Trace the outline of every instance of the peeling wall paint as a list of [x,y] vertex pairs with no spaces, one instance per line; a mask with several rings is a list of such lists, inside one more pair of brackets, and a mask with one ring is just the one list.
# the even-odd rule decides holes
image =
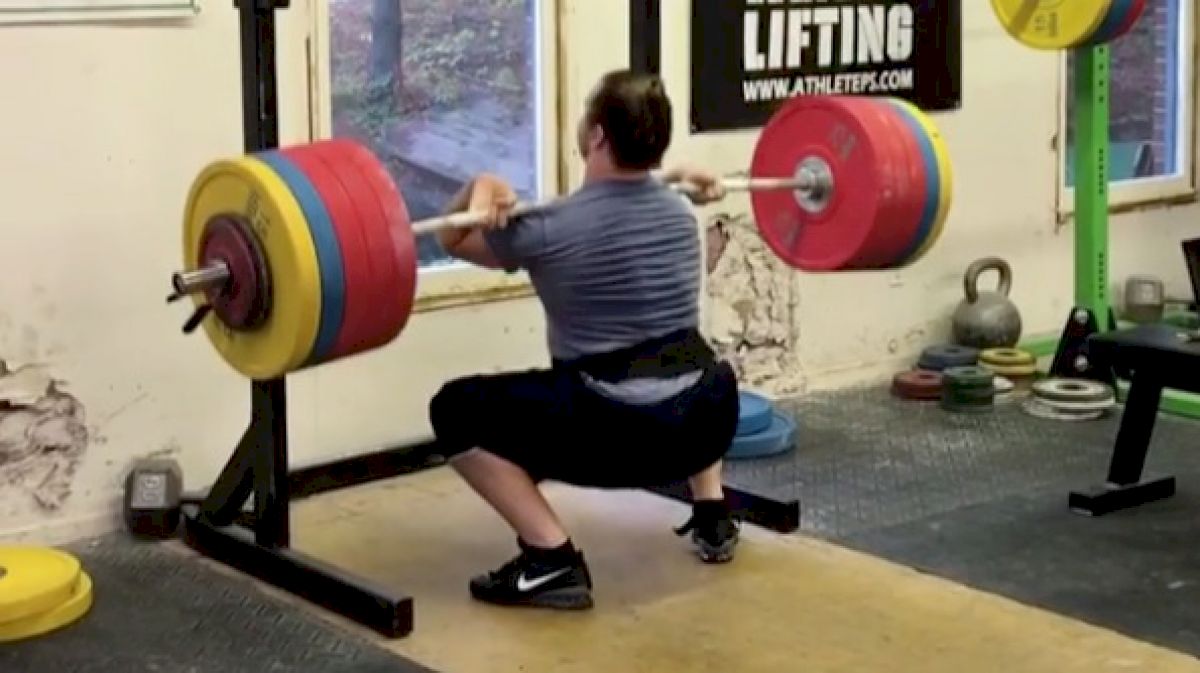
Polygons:
[[794,272],[765,246],[750,216],[721,214],[706,222],[709,278],[706,284],[708,306],[706,331],[718,353],[733,365],[743,385],[773,396],[793,395],[803,391],[805,378],[797,356],[799,337],[796,317],[799,301]]
[[11,494],[30,498],[37,507],[47,511],[58,510],[70,498],[74,476],[88,445],[89,437],[83,405],[74,397],[61,389],[61,382],[55,381],[46,368],[40,365],[28,365],[12,370],[0,359],[0,485]]

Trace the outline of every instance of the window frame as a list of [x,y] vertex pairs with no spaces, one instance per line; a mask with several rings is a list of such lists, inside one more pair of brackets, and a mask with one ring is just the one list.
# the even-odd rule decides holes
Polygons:
[[[536,125],[540,149],[535,170],[543,199],[561,193],[562,175],[561,138],[562,130],[559,106],[559,94],[561,90],[560,33],[562,22],[559,4],[566,0],[535,0],[537,15],[535,21],[538,40],[536,59],[538,75]],[[466,263],[420,268],[414,312],[418,312],[525,297],[534,294],[531,282],[526,272],[511,273],[480,268]],[[307,58],[309,98],[309,138],[313,141],[332,136],[332,83],[330,43],[330,0],[314,0],[308,29]]]
[[[1116,181],[1110,180],[1108,192],[1109,212],[1115,213],[1133,210],[1168,206],[1198,200],[1195,165],[1196,151],[1196,59],[1197,55],[1195,13],[1190,0],[1176,0],[1179,5],[1178,25],[1180,30],[1177,69],[1177,89],[1176,112],[1178,123],[1176,131],[1178,145],[1182,150],[1181,173],[1171,177],[1136,178]],[[1075,188],[1067,184],[1067,166],[1069,146],[1065,143],[1069,97],[1074,93],[1068,90],[1068,55],[1064,50],[1058,61],[1058,130],[1056,148],[1058,195],[1058,212],[1060,220],[1073,217],[1075,209]]]

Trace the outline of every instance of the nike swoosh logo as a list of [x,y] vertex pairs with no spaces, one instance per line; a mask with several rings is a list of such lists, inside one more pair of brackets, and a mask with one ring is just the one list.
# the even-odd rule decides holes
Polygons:
[[528,579],[524,573],[518,576],[516,584],[517,590],[523,593],[531,591],[551,581],[556,578],[564,575],[570,571],[570,568],[562,568],[551,573],[532,579]]

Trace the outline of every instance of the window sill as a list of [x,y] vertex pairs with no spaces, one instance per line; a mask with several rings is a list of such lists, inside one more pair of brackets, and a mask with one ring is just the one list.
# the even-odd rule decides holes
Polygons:
[[413,312],[428,312],[516,299],[534,296],[534,291],[527,274],[523,273],[510,274],[505,272],[478,268],[463,264],[455,264],[442,267],[433,267],[420,270],[418,277],[418,291]]
[[[1110,187],[1108,213],[1111,215],[1152,210],[1190,204],[1200,201],[1200,194],[1189,175],[1167,180],[1152,180],[1133,182],[1123,185],[1119,183]],[[1075,213],[1075,194],[1073,188],[1066,188],[1060,192],[1057,219],[1060,224],[1073,220]]]

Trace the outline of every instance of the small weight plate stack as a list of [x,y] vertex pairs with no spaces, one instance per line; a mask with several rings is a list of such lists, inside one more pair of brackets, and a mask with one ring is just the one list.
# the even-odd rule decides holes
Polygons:
[[959,413],[988,411],[994,407],[995,393],[994,381],[995,375],[988,370],[978,366],[949,367],[943,371],[943,388],[941,407],[947,411]]
[[891,391],[897,397],[908,400],[941,400],[943,384],[943,376],[941,372],[917,369],[898,373],[893,379]]
[[1013,348],[995,348],[982,350],[979,357],[979,365],[997,375],[1012,382],[1012,395],[1022,397],[1028,394],[1037,374],[1037,359],[1031,352]]
[[970,347],[954,344],[938,344],[927,347],[923,350],[916,364],[916,369],[928,371],[935,371],[939,372],[952,367],[963,367],[976,365],[979,360],[979,350]]
[[1048,378],[1035,382],[1032,387],[1033,396],[1024,403],[1024,410],[1031,415],[1042,418],[1065,421],[1085,421],[1099,419],[1116,405],[1115,395],[1111,387],[1103,383],[1086,379],[1058,378]]

